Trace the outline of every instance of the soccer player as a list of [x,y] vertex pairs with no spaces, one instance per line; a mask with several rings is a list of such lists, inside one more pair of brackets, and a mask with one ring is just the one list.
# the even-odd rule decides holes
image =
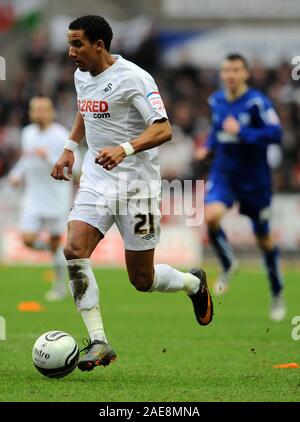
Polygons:
[[[20,228],[24,245],[37,250],[48,250],[52,253],[55,276],[55,281],[50,291],[46,293],[45,298],[50,301],[61,300],[66,296],[66,285],[65,281],[66,275],[65,260],[61,243],[61,237],[64,232],[68,213],[72,199],[72,184],[62,184],[52,179],[48,174],[57,160],[68,137],[68,130],[59,123],[54,122],[54,111],[53,104],[50,98],[43,96],[36,96],[31,99],[29,107],[29,116],[32,123],[23,129],[21,141],[22,147],[22,156],[10,173],[9,178],[14,187],[24,183],[24,189],[20,221]],[[39,234],[43,228],[49,232],[49,241],[39,238]]]
[[224,85],[224,89],[213,93],[208,100],[212,111],[212,128],[207,140],[206,145],[201,152],[201,159],[206,158],[211,152],[214,156],[207,183],[207,189],[205,203],[205,217],[208,227],[209,239],[219,259],[222,271],[215,285],[215,294],[225,293],[228,287],[229,280],[237,267],[237,263],[220,223],[225,213],[232,207],[235,202],[239,203],[240,213],[247,215],[251,219],[254,233],[258,244],[262,252],[270,283],[272,300],[270,316],[272,320],[283,320],[286,310],[282,295],[283,284],[279,266],[279,251],[272,238],[269,224],[272,193],[270,170],[267,161],[267,147],[273,143],[280,143],[282,130],[277,115],[268,98],[260,92],[247,86],[249,71],[245,58],[238,54],[231,54],[226,57],[222,64],[221,71],[221,79]]
[[[159,214],[160,178],[158,160],[158,146],[171,139],[171,129],[163,103],[153,78],[145,71],[118,55],[111,55],[110,46],[113,34],[110,25],[103,17],[90,15],[78,18],[69,25],[69,55],[75,62],[78,68],[75,73],[75,84],[78,101],[78,111],[70,137],[60,158],[52,171],[52,177],[61,180],[70,180],[74,158],[73,152],[85,134],[88,146],[88,150],[84,160],[79,190],[69,217],[67,242],[64,250],[70,277],[70,287],[77,307],[89,333],[90,341],[78,365],[81,370],[88,371],[99,365],[107,365],[117,357],[106,338],[99,306],[99,290],[91,267],[90,256],[97,245],[115,221],[124,240],[126,264],[130,282],[141,292],[168,292],[185,291],[192,301],[197,322],[204,326],[211,322],[213,314],[212,302],[208,289],[205,272],[201,269],[183,273],[167,265],[153,265],[154,249],[159,240]],[[68,169],[65,176],[64,168]]]

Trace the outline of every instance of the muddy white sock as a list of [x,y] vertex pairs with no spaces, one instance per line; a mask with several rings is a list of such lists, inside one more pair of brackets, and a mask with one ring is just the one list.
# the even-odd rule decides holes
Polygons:
[[84,259],[77,259],[67,260],[67,264],[68,268],[70,281],[69,286],[78,310],[80,312],[92,342],[94,340],[106,341],[99,304],[99,289],[90,264],[90,259],[86,258]]

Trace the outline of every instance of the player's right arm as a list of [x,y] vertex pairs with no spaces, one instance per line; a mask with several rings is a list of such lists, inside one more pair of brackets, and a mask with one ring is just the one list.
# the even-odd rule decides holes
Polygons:
[[[63,180],[70,181],[72,174],[72,170],[75,160],[74,156],[74,152],[66,148],[65,147],[62,154],[54,166],[51,173],[52,177],[58,180]],[[83,118],[79,111],[77,113],[70,135],[69,139],[78,143],[78,145],[81,140],[85,134],[85,130]],[[67,175],[64,174],[64,169],[67,168]]]
[[209,133],[207,138],[205,144],[196,149],[195,155],[195,159],[199,161],[202,161],[206,159],[212,154],[215,147],[217,143],[216,131],[212,126],[212,128]]
[[23,155],[17,162],[14,166],[9,173],[8,178],[8,179],[10,183],[13,187],[17,187],[22,186],[23,180],[24,182],[25,166],[25,158]]
[[28,137],[28,130],[30,130],[30,127],[27,127],[22,130],[21,135],[21,155],[19,159],[14,165],[12,169],[10,171],[8,175],[8,179],[10,184],[14,187],[18,187],[22,186],[23,183],[25,178],[26,162],[26,145],[30,137]]
[[[212,117],[212,124],[211,129],[208,134],[205,144],[196,149],[195,155],[195,159],[199,161],[205,160],[207,158],[211,155],[216,147],[218,142],[217,137],[217,129],[216,129],[213,116]],[[214,97],[214,95],[211,95],[208,99],[208,103],[211,109],[212,114],[212,116],[214,112],[214,108],[216,104]]]

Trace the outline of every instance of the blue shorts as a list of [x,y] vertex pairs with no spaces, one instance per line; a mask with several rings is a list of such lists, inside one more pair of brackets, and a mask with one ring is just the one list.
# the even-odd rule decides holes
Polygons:
[[216,202],[221,202],[229,208],[232,207],[235,202],[238,202],[240,207],[240,213],[248,216],[251,220],[255,234],[260,235],[269,235],[270,229],[271,207],[272,193],[270,189],[261,189],[244,186],[236,183],[232,183],[229,176],[225,173],[220,173],[218,174],[211,174],[206,184],[205,204]]

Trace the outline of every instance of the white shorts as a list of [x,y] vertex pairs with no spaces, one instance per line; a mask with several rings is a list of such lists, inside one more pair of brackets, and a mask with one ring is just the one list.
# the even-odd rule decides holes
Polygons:
[[98,229],[104,235],[115,222],[124,241],[125,249],[136,251],[153,249],[158,244],[160,236],[160,198],[134,199],[127,200],[121,199],[116,200],[93,191],[81,188],[76,195],[69,217],[68,222],[77,220],[85,222]]
[[43,217],[29,212],[25,212],[21,215],[19,227],[21,231],[27,233],[37,233],[44,229],[48,231],[50,235],[55,236],[62,235],[66,230],[66,226],[67,220],[66,216],[48,217]]

